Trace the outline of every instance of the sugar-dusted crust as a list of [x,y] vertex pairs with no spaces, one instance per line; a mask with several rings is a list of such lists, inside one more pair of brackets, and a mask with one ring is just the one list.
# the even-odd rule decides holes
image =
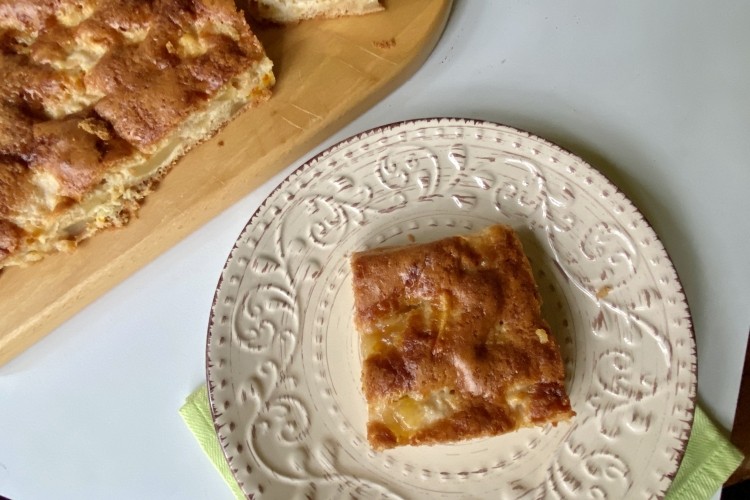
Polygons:
[[24,0],[0,3],[0,133],[0,266],[28,263],[57,250],[69,250],[101,228],[124,224],[153,186],[187,150],[214,134],[243,108],[267,99],[274,80],[270,60],[231,0]]
[[539,297],[528,260],[514,231],[507,226],[495,225],[473,235],[452,237],[431,243],[373,250],[354,254],[351,259],[355,304],[355,324],[360,334],[363,360],[362,382],[369,409],[368,439],[374,448],[381,449],[402,445],[432,444],[502,434],[522,427],[560,422],[574,416],[564,386],[564,370],[558,346],[541,314]]

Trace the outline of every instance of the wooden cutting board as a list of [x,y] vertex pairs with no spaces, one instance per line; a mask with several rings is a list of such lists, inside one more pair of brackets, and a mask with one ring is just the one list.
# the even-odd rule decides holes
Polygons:
[[139,216],[124,229],[105,231],[80,246],[73,254],[52,256],[25,269],[11,268],[0,273],[0,364],[4,363],[31,345],[92,301],[294,161],[373,105],[404,81],[420,67],[440,37],[450,11],[451,0],[399,0],[386,2],[385,12],[361,17],[310,21],[287,27],[263,27],[256,31],[274,65],[277,83],[270,101],[241,115],[214,138],[195,149],[182,159],[141,208]]

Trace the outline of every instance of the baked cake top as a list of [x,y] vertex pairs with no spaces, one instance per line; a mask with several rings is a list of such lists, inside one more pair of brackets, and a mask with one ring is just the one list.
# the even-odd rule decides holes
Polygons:
[[231,0],[19,0],[0,0],[0,201],[0,260],[17,248],[20,238],[30,238],[43,231],[44,219],[81,200],[85,194],[100,183],[105,172],[134,155],[148,157],[156,153],[187,116],[206,105],[218,90],[265,59],[264,50]]
[[564,388],[564,370],[558,346],[541,314],[540,300],[527,258],[515,233],[506,226],[493,226],[475,235],[454,237],[426,244],[374,250],[355,254],[352,258],[355,305],[355,323],[361,335],[363,363],[363,388],[370,410],[368,437],[374,448],[385,448],[397,445],[442,442],[504,433],[519,427],[567,419],[573,414]]

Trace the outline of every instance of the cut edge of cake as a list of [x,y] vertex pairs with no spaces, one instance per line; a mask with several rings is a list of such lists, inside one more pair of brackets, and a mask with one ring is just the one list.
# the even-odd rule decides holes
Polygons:
[[248,7],[252,16],[259,20],[282,24],[296,23],[305,20],[321,18],[335,18],[339,17],[364,15],[378,12],[384,9],[378,0],[248,0]]

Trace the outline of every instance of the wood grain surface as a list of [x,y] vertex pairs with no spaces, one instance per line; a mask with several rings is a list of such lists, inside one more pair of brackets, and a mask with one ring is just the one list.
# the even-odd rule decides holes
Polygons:
[[34,343],[96,298],[238,200],[387,95],[420,67],[440,37],[451,7],[451,0],[403,0],[387,2],[385,12],[361,17],[310,21],[287,27],[261,27],[256,31],[274,65],[277,82],[272,100],[242,114],[215,137],[195,149],[183,158],[143,205],[136,219],[123,229],[105,231],[82,244],[75,253],[54,255],[25,269],[11,268],[0,273],[0,364],[4,363]]

